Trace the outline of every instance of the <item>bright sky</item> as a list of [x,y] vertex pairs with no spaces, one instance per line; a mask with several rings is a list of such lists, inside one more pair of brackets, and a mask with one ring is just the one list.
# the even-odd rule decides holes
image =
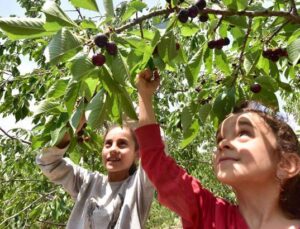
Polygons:
[[[16,0],[0,0],[0,17],[8,17],[11,15],[15,15],[18,17],[24,17],[25,12],[19,5]],[[27,119],[21,120],[17,124],[14,117],[10,116],[3,118],[0,113],[0,127],[7,131],[13,128],[22,127],[20,128],[28,129],[32,128],[31,119]],[[26,56],[22,58],[22,64],[18,67],[21,74],[24,74],[32,71],[36,66],[34,63],[29,61]],[[72,18],[77,18],[78,15],[77,12],[68,12],[75,8],[70,4],[68,0],[61,0],[61,8]],[[165,4],[165,0],[144,0],[145,3],[150,7],[160,4]],[[87,10],[82,10],[82,14],[88,17],[98,16],[99,13]],[[100,11],[100,16],[105,14],[103,6],[103,0],[96,0]],[[114,6],[115,7],[121,2],[125,0],[113,0]]]

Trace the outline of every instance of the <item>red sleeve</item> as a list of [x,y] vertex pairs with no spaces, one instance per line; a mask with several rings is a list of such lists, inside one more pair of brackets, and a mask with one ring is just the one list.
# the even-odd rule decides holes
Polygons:
[[204,228],[207,223],[214,221],[215,208],[217,199],[208,190],[203,189],[199,181],[186,173],[184,169],[177,165],[173,159],[165,154],[164,149],[164,144],[161,138],[159,124],[152,124],[150,125],[142,126],[135,131],[139,142],[142,165],[149,178],[157,190],[160,203],[164,205],[182,217],[183,224],[184,228]]

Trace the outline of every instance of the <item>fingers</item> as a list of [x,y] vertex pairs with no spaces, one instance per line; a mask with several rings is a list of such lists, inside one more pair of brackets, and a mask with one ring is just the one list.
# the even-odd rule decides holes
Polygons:
[[146,80],[147,81],[151,81],[152,75],[152,71],[148,68],[144,69],[146,70],[141,71],[138,75],[139,78],[142,78]]
[[149,82],[154,80],[157,81],[160,77],[157,69],[155,69],[152,71],[148,68],[144,69],[146,70],[141,71],[138,75],[139,78],[142,78]]

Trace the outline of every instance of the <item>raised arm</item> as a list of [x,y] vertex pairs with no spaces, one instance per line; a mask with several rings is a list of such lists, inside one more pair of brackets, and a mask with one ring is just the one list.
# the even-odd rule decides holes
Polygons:
[[[68,158],[64,158],[64,155],[68,148],[70,141],[70,136],[67,132],[63,138],[56,146],[42,149],[42,153],[36,156],[36,162],[41,169],[44,175],[48,177],[50,181],[57,184],[61,184],[71,196],[75,199],[84,180],[88,175],[88,171],[75,164]],[[81,130],[85,122],[84,116],[81,120],[76,132]]]
[[154,77],[150,80],[151,72],[147,70],[140,73],[137,80],[137,85],[139,96],[139,128],[135,130],[139,142],[142,166],[156,189],[158,193],[158,198],[161,203],[182,217],[183,228],[210,228],[215,218],[216,207],[219,201],[209,191],[203,188],[198,180],[187,173],[182,167],[178,166],[175,160],[165,154],[165,150],[164,143],[162,139],[159,126],[156,122],[154,110],[152,105],[153,95],[159,85],[159,77],[158,72],[154,73]]

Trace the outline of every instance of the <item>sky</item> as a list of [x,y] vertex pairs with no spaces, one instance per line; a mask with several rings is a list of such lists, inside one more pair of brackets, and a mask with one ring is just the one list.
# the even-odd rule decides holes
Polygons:
[[[25,10],[20,7],[16,0],[0,0],[0,17],[8,17],[12,15],[16,15],[18,17],[24,17]],[[31,119],[29,118],[20,121],[16,123],[14,116],[10,116],[3,118],[0,113],[0,127],[6,131],[15,128],[23,128],[28,130],[32,128]],[[21,74],[30,73],[35,67],[36,69],[36,64],[32,62],[26,56],[21,58],[22,62],[18,68]],[[61,8],[72,18],[77,18],[77,12],[72,13],[70,10],[74,10],[74,7],[70,4],[68,0],[61,0]],[[143,0],[149,7],[159,4],[163,4],[166,2],[163,0]],[[99,13],[87,10],[82,9],[81,12],[88,17],[99,16]],[[103,6],[103,0],[96,0],[100,11],[100,15],[104,15],[105,13]],[[115,7],[121,2],[125,0],[113,0],[114,6]]]

